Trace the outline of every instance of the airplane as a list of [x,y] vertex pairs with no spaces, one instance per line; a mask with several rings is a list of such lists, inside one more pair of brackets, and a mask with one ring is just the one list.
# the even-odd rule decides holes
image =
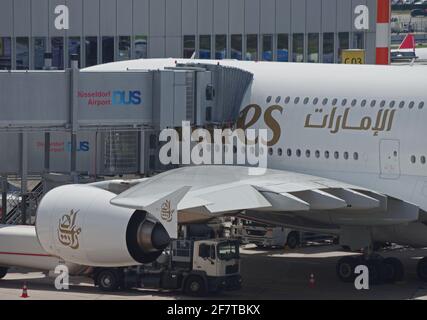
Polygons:
[[[356,265],[363,264],[369,266],[371,282],[395,282],[404,279],[404,266],[397,258],[383,258],[372,249],[375,242],[390,242],[421,248],[427,247],[427,148],[423,137],[427,136],[426,94],[424,86],[427,76],[421,68],[409,68],[403,74],[400,67],[364,65],[337,65],[219,60],[145,59],[119,62],[91,67],[81,72],[101,72],[135,70],[162,70],[179,66],[202,67],[207,65],[235,68],[252,74],[253,78],[242,99],[237,127],[244,129],[268,129],[268,165],[262,175],[250,175],[250,167],[242,165],[205,165],[180,167],[143,180],[98,182],[94,184],[61,186],[47,193],[39,204],[33,241],[37,239],[43,252],[75,264],[95,267],[123,266],[154,261],[172,238],[177,238],[177,224],[200,223],[221,216],[245,215],[266,222],[298,229],[339,235],[340,244],[364,252],[360,257],[345,257],[339,260],[336,267],[337,276],[344,282],[354,281]],[[427,257],[418,262],[417,272],[420,279],[427,282]],[[412,84],[403,91],[396,78]]]
[[398,49],[391,49],[391,62],[402,62],[415,60],[419,61],[423,61],[427,60],[427,48],[416,47],[416,43],[415,38],[413,34],[408,34],[404,39],[400,45]]

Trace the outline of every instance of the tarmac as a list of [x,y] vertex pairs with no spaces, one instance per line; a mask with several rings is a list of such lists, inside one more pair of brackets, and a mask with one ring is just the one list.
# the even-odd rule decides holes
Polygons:
[[[399,300],[416,299],[427,300],[427,284],[419,281],[416,275],[416,262],[422,257],[427,255],[427,250],[417,250],[405,248],[395,248],[382,253],[384,257],[393,256],[400,258],[405,266],[405,277],[403,282],[393,284],[370,286],[369,290],[357,290],[353,283],[342,283],[335,274],[335,264],[341,256],[354,254],[342,251],[340,247],[332,245],[315,245],[294,250],[284,249],[258,249],[251,245],[241,249],[243,286],[239,291],[226,292],[206,298],[214,300],[252,300],[256,299],[289,300],[324,299],[333,300],[340,300],[344,299],[355,300],[365,299],[372,300]],[[27,284],[29,297],[25,300],[175,300],[190,299],[179,292],[136,289],[128,290],[124,292],[104,293],[93,287],[91,279],[82,277],[71,277],[69,290],[59,291],[54,288],[54,278],[47,277],[42,273],[29,270],[22,270],[12,269],[8,275],[0,282],[0,300],[13,300],[20,299],[24,282]],[[314,284],[310,284],[310,274],[314,275]]]

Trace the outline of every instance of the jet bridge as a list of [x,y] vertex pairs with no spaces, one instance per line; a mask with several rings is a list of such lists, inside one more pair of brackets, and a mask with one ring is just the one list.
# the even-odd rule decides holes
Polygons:
[[237,119],[242,102],[253,78],[253,74],[239,69],[217,65],[191,63],[161,70],[128,70],[124,72],[88,72],[73,68],[62,71],[0,71],[0,149],[8,152],[0,152],[0,174],[6,182],[8,175],[19,176],[22,182],[21,189],[23,195],[27,193],[26,181],[28,176],[42,176],[51,173],[70,175],[69,182],[77,182],[80,176],[96,178],[100,176],[128,174],[146,175],[163,169],[158,160],[159,143],[158,136],[161,129],[181,127],[183,121],[189,121],[194,126],[199,127],[232,123]]

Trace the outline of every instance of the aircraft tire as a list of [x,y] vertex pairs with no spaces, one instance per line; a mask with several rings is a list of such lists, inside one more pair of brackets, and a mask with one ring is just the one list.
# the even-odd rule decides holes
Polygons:
[[425,257],[419,261],[417,267],[417,274],[420,280],[427,282],[427,257]]
[[294,231],[290,232],[287,238],[287,246],[291,249],[295,249],[299,244],[299,236],[298,232]]
[[0,279],[4,278],[7,274],[8,272],[8,268],[0,267]]
[[399,259],[392,257],[388,257],[390,258],[385,258],[383,261],[384,268],[383,269],[383,280],[387,283],[392,283],[402,281],[404,276],[404,267],[402,263]]

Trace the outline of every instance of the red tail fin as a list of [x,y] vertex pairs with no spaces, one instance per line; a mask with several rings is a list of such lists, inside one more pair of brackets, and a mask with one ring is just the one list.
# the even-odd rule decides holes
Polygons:
[[415,38],[413,34],[407,34],[407,35],[404,39],[399,48],[400,49],[411,49],[415,51]]

